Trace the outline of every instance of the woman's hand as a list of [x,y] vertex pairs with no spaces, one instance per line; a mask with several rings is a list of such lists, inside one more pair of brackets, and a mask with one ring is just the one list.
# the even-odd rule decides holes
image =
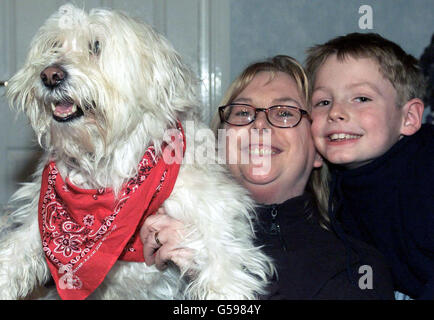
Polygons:
[[191,263],[193,256],[192,250],[178,247],[183,238],[185,230],[184,224],[181,222],[168,216],[163,208],[160,208],[157,213],[148,217],[145,221],[140,231],[140,238],[144,247],[144,253],[145,263],[149,266],[155,263],[158,270],[163,270],[167,267],[167,263],[169,260],[175,263],[182,271]]

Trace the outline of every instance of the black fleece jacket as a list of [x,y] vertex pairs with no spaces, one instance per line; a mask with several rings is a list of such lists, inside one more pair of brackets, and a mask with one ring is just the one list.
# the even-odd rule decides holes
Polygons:
[[[290,199],[281,204],[275,205],[268,205],[258,208],[257,237],[257,245],[264,245],[264,251],[274,259],[277,267],[277,275],[269,286],[269,293],[261,299],[289,299],[293,300],[312,299],[393,299],[393,293],[390,274],[384,263],[383,258],[377,251],[359,242],[357,243],[365,249],[363,259],[346,248],[343,242],[332,232],[321,227],[318,221],[318,214],[311,195],[307,194]],[[372,288],[360,289],[359,281],[366,284],[361,278],[367,275],[363,268],[359,274],[359,268],[363,265],[371,266],[373,278]]]

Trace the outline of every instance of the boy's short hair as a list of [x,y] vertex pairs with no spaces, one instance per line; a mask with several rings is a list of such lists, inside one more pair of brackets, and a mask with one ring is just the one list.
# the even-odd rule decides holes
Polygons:
[[411,55],[406,53],[400,46],[393,42],[382,37],[378,34],[374,33],[351,33],[346,35],[335,38],[321,45],[314,46],[307,50],[306,69],[309,79],[309,86],[311,95],[317,71],[329,56],[336,54],[337,59],[341,61],[348,57],[359,58],[373,58],[379,65],[379,70],[382,75],[391,82],[397,93],[397,99],[396,103],[400,108],[408,101],[414,98],[419,98],[423,99],[425,92],[425,82],[424,77],[419,67],[418,60]]

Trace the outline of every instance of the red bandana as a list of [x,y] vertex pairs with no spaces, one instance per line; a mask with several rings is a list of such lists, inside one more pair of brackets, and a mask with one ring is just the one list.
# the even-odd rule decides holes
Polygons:
[[62,299],[84,299],[98,287],[118,259],[129,261],[144,262],[143,247],[139,235],[140,228],[147,216],[154,213],[169,196],[174,186],[185,149],[185,137],[180,123],[178,123],[178,136],[169,144],[163,145],[163,157],[157,158],[153,146],[147,149],[138,167],[138,174],[127,182],[119,194],[119,199],[115,199],[113,192],[109,189],[85,190],[72,185],[68,179],[64,182],[54,162],[50,162],[43,171],[39,207],[39,225],[43,248],[49,268],[56,284],[58,293]]

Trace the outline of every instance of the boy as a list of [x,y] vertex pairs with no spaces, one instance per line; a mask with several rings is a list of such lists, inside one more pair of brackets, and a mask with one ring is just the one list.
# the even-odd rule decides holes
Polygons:
[[343,237],[347,234],[377,247],[385,256],[390,266],[394,280],[395,289],[417,299],[434,299],[434,125],[421,125],[424,106],[422,99],[424,92],[424,81],[417,65],[417,60],[403,51],[398,45],[375,34],[352,33],[332,40],[309,49],[306,65],[311,87],[312,119],[312,131],[317,149],[331,164],[332,176],[329,213],[333,229]]

